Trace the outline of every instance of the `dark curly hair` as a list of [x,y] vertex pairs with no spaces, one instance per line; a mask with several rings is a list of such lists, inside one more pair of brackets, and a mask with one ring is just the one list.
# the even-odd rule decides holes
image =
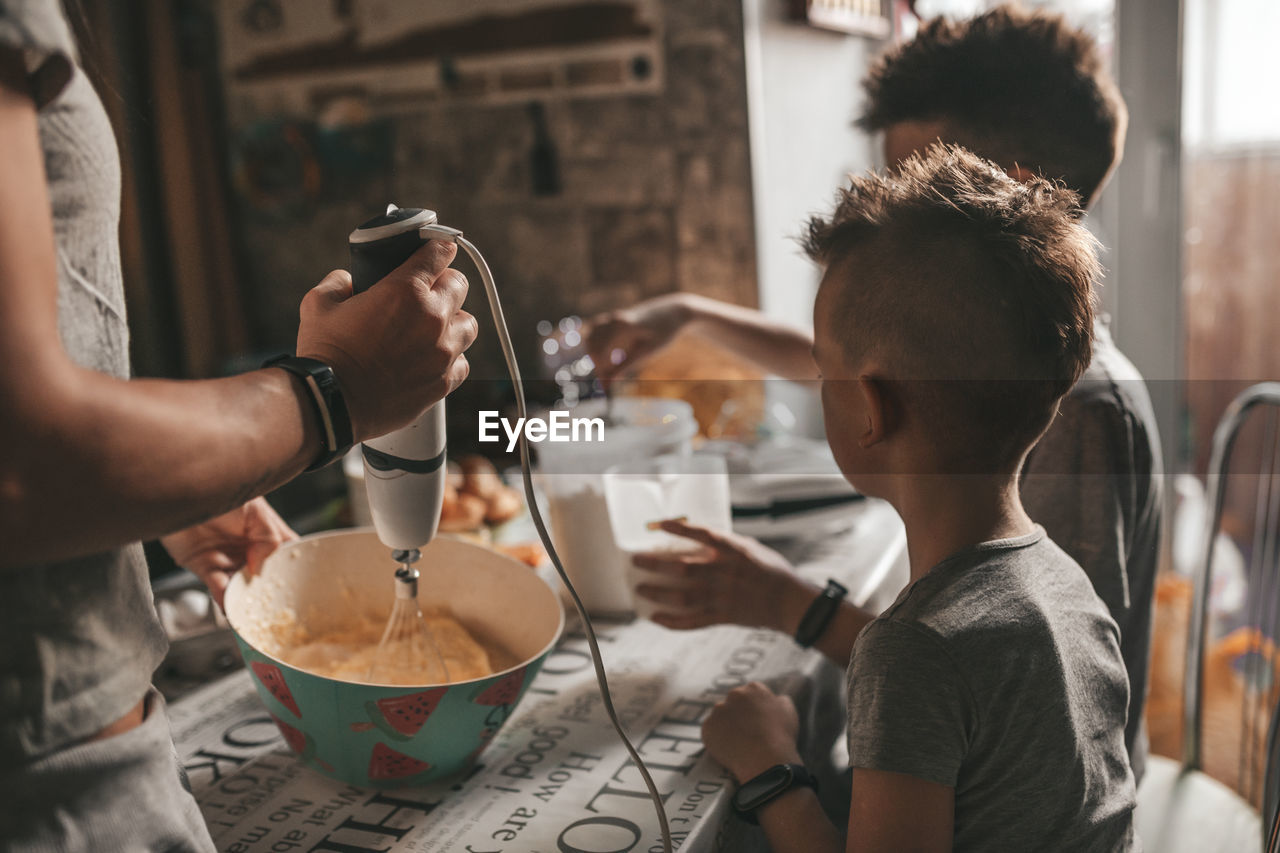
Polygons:
[[938,443],[957,447],[953,459],[969,473],[1019,461],[1047,427],[1059,401],[1086,370],[1091,358],[1095,280],[1100,276],[1096,239],[1077,221],[1078,197],[1062,184],[1037,177],[1025,183],[1014,180],[996,165],[958,146],[936,144],[904,161],[893,174],[856,177],[840,193],[832,216],[811,218],[802,242],[809,256],[828,268],[823,283],[829,315],[816,322],[821,334],[831,334],[850,365],[877,364],[938,433]]
[[1093,202],[1121,156],[1127,121],[1126,105],[1105,67],[1093,38],[1070,25],[1059,15],[1002,5],[976,17],[958,22],[939,17],[924,24],[915,38],[889,50],[878,59],[863,82],[867,102],[857,124],[874,131],[907,121],[939,121],[948,128],[944,141],[959,143],[1007,168],[1015,164],[1044,176],[1064,181],[1088,205]]

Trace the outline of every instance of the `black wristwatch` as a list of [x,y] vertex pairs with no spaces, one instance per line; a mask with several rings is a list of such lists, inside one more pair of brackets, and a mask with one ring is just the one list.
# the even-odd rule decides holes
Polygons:
[[317,359],[293,356],[285,354],[267,360],[262,367],[279,367],[299,377],[307,389],[317,415],[321,436],[321,448],[316,458],[305,470],[312,471],[327,465],[344,455],[354,442],[352,425],[342,392],[336,377],[331,367]]
[[769,768],[751,779],[741,784],[731,799],[733,808],[743,819],[754,824],[759,822],[754,811],[796,786],[808,786],[816,791],[818,786],[815,778],[801,764],[779,764]]
[[825,631],[838,608],[840,603],[848,593],[848,589],[837,581],[829,579],[823,592],[812,602],[803,615],[795,634],[795,640],[802,647],[809,648],[818,640]]

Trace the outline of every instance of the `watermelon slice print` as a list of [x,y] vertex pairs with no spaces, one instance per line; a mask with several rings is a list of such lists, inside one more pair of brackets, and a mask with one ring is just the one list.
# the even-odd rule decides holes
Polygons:
[[352,731],[366,731],[375,726],[394,740],[407,741],[417,734],[448,690],[446,686],[409,694],[366,702],[365,708],[372,725],[362,723],[352,724]]
[[493,738],[498,729],[491,727],[487,727],[481,731],[478,744],[466,758],[466,764],[471,765],[475,763],[481,754]]
[[399,781],[422,774],[431,768],[430,764],[399,752],[380,742],[374,745],[369,766],[368,775],[371,782],[394,780]]
[[251,664],[251,668],[261,683],[274,698],[291,711],[297,717],[301,719],[302,715],[279,667],[262,661],[258,661]]
[[508,706],[514,704],[518,698],[523,684],[526,668],[522,667],[498,680],[476,696],[473,701],[477,704],[491,706]]
[[292,726],[273,714],[272,718],[281,732],[287,745],[304,761],[309,761],[315,754],[315,743],[307,734]]

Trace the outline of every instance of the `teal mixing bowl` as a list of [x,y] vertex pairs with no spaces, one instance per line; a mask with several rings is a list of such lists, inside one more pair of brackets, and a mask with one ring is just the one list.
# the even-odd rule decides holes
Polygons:
[[512,712],[561,634],[565,615],[553,590],[525,565],[489,549],[460,540],[439,537],[422,551],[420,596],[424,610],[444,606],[483,646],[501,651],[509,665],[487,677],[443,685],[390,686],[345,682],[293,667],[277,657],[284,629],[299,625],[311,632],[346,629],[369,619],[384,620],[392,607],[394,562],[370,529],[311,535],[278,548],[255,578],[239,573],[228,586],[225,611],[258,692],[287,742],[302,761],[331,777],[362,787],[402,787],[440,780],[467,770]]

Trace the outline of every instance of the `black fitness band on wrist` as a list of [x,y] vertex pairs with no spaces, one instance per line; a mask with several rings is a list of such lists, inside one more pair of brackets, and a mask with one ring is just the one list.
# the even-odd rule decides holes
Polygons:
[[299,377],[307,390],[319,421],[321,437],[321,448],[317,457],[305,470],[312,471],[324,467],[344,455],[354,442],[352,425],[342,392],[335,374],[330,366],[316,359],[284,354],[265,361],[262,367],[279,367]]
[[840,603],[848,593],[848,589],[837,581],[829,579],[825,588],[808,607],[801,619],[795,634],[795,640],[801,647],[810,648],[822,636],[839,607]]
[[772,766],[756,776],[743,782],[731,798],[731,806],[743,820],[752,824],[758,825],[757,810],[798,786],[806,786],[818,791],[818,780],[800,764],[789,763]]

